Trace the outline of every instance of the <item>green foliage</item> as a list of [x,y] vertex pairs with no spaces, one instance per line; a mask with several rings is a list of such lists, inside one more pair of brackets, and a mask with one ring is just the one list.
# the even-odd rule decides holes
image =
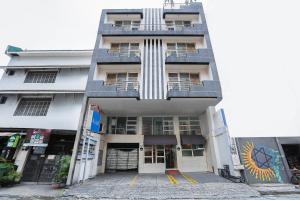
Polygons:
[[11,185],[16,183],[20,182],[21,176],[21,174],[15,171],[14,166],[13,164],[6,161],[5,159],[1,158],[0,159],[0,185],[3,186]]
[[68,175],[70,162],[71,160],[71,156],[69,156],[65,155],[67,156],[62,156],[60,160],[59,161],[59,168],[54,177],[53,182],[58,183],[66,183]]

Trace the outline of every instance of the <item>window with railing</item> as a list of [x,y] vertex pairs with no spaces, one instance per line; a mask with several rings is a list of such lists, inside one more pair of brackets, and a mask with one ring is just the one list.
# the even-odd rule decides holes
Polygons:
[[128,91],[137,90],[139,89],[138,78],[138,73],[108,73],[107,76],[106,81],[106,85],[114,85],[118,91]]
[[140,56],[139,43],[112,43],[111,45],[111,49],[108,51],[111,53],[116,54],[120,56],[128,56],[126,57],[135,56]]
[[168,85],[168,90],[189,91],[190,90],[192,86],[201,85],[200,77],[199,73],[169,73],[168,76],[169,80]]
[[14,116],[46,116],[51,102],[51,99],[49,98],[22,98],[19,103],[14,113]]
[[167,30],[174,31],[178,31],[182,30],[187,27],[191,27],[192,25],[191,21],[175,20],[173,21],[165,21],[165,22],[167,29]]
[[173,135],[174,133],[174,129],[173,118],[171,117],[143,117],[143,134],[146,135]]
[[56,71],[29,71],[26,76],[24,83],[54,83],[56,79],[57,73]]
[[109,133],[112,134],[120,134],[135,135],[137,132],[137,117],[110,117],[108,118],[109,128]]
[[196,53],[195,43],[167,43],[167,47],[166,56],[174,55],[178,57],[187,56],[189,54]]
[[130,20],[122,20],[124,21],[118,20],[120,21],[115,21],[115,27],[119,27],[125,30],[139,30],[141,22],[140,21]]
[[179,117],[179,130],[181,135],[201,135],[201,130],[199,117]]
[[149,145],[145,146],[144,147],[144,163],[152,164],[157,163],[164,163],[165,161],[165,151],[164,146],[160,145]]

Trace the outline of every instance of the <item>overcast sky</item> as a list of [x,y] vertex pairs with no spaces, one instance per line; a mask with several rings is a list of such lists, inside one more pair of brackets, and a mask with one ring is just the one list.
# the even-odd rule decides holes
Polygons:
[[[204,0],[203,2],[213,47],[223,90],[223,100],[218,107],[224,108],[229,126],[230,134],[234,136],[300,136],[300,49],[300,0]],[[25,0],[1,0],[0,7],[0,65],[6,65],[9,59],[4,53],[6,46],[10,44],[26,49],[93,49],[102,8],[132,8],[149,7],[158,8],[162,6],[163,0]]]

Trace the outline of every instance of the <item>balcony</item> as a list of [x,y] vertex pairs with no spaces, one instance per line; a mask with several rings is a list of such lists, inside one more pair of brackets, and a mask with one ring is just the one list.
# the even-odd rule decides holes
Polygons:
[[104,36],[119,36],[123,35],[132,36],[142,36],[146,35],[161,36],[201,36],[207,33],[207,29],[205,25],[199,24],[193,24],[189,26],[181,25],[175,25],[171,26],[164,24],[154,24],[126,25],[120,26],[112,24],[103,24],[102,29],[100,29],[100,33]]
[[101,80],[93,80],[95,81],[90,81],[88,82],[86,92],[88,97],[98,97],[107,98],[111,97],[120,98],[133,98],[140,99],[139,85],[139,81],[120,81],[113,83],[109,82],[105,82]]
[[96,53],[96,59],[97,63],[102,64],[141,64],[141,54],[139,50],[114,50],[102,49],[98,49]]
[[167,99],[169,100],[172,98],[213,98],[220,99],[221,101],[222,96],[221,91],[221,87],[219,81],[205,80],[202,81],[198,83],[196,83],[189,81],[169,81],[167,85]]
[[187,2],[181,3],[168,2],[163,4],[163,18],[165,18],[167,14],[171,15],[188,14],[195,14],[199,15],[199,12],[202,7],[202,4],[200,3],[195,2],[193,3],[185,3]]
[[212,61],[213,59],[213,53],[211,49],[198,49],[194,50],[167,50],[166,53],[166,58],[165,63],[168,64],[199,64],[208,63]]

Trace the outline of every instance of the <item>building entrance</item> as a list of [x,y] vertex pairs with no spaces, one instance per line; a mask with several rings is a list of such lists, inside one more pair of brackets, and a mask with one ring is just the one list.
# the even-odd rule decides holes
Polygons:
[[173,169],[177,167],[176,164],[176,153],[175,146],[171,145],[166,145],[165,148],[165,153],[166,165],[166,169]]

